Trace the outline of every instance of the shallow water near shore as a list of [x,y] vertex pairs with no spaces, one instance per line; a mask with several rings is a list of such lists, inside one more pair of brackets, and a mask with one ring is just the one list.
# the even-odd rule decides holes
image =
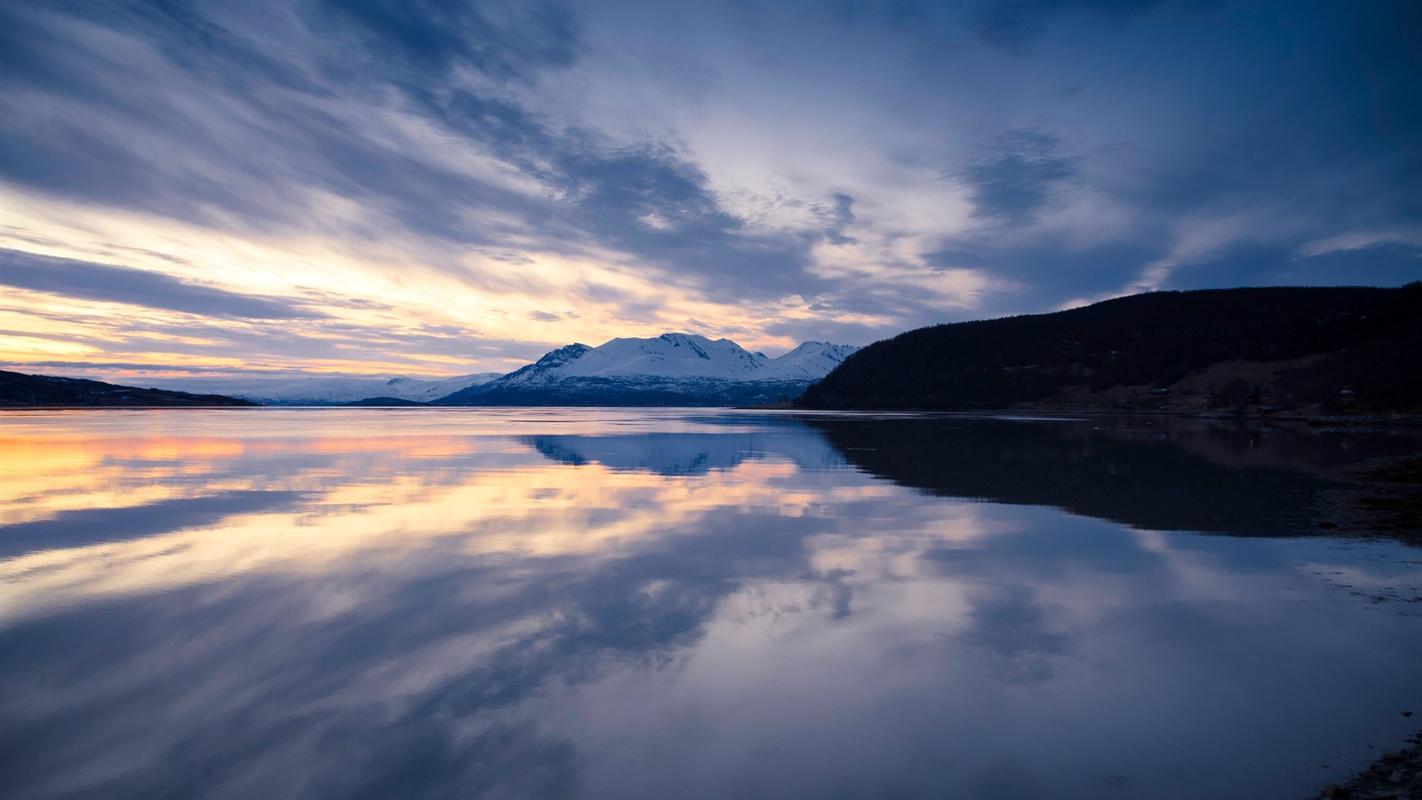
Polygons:
[[797,414],[686,409],[511,409],[292,409],[0,412],[0,783],[7,798],[134,797],[703,797],[1226,798],[1299,797],[1348,775],[1411,732],[1422,709],[1422,548],[1319,531],[1321,511],[1348,466],[1419,451],[1415,434],[1282,428],[1196,420]]

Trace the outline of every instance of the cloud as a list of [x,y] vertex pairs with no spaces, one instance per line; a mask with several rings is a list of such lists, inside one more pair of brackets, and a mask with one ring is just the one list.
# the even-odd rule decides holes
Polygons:
[[836,245],[856,244],[858,240],[846,234],[847,228],[857,221],[853,211],[854,197],[838,191],[831,196],[829,205],[817,204],[812,209],[825,226],[825,238],[830,243]]
[[1051,201],[1054,190],[1077,175],[1077,168],[1073,159],[1057,155],[1059,143],[1057,137],[1044,131],[1024,129],[1011,131],[997,137],[988,154],[977,159],[956,173],[956,177],[968,186],[976,217],[1011,225],[1024,225],[1034,221],[1038,213]]
[[464,66],[502,79],[527,80],[535,70],[548,66],[566,66],[572,63],[579,47],[577,24],[567,10],[551,4],[540,5],[523,14],[456,0],[374,0],[358,3],[321,0],[310,9],[310,24],[316,27],[344,23],[357,32],[369,56],[386,62],[393,56],[409,65],[416,74],[430,69],[447,70]]
[[1095,12],[1105,17],[1118,19],[1145,12],[1163,4],[1164,0],[984,0],[973,7],[970,21],[975,32],[986,43],[1017,54],[1025,51],[1032,42],[1045,31],[1053,17],[1069,11],[1082,11]]
[[[0,5],[0,211],[0,246],[99,264],[97,289],[53,284],[76,301],[126,291],[149,308],[276,323],[323,313],[341,324],[208,333],[214,358],[233,356],[237,338],[302,341],[258,357],[315,353],[323,335],[336,336],[337,351],[392,364],[426,347],[430,356],[541,351],[557,341],[609,339],[695,318],[754,347],[782,348],[793,335],[848,337],[857,344],[925,323],[1033,310],[1145,288],[1256,283],[1267,280],[1402,280],[1413,262],[1393,255],[1310,260],[1328,242],[1411,245],[1422,214],[1414,187],[1422,182],[1422,122],[1416,4],[1383,0],[1360,12],[1265,2],[1249,14],[1226,13],[1209,0],[988,0],[962,5],[700,1],[668,16],[636,0],[587,13],[574,4],[436,1]],[[79,361],[138,362],[89,320]],[[123,287],[116,272],[162,260],[183,266],[182,279],[140,278]],[[127,318],[107,331],[132,341],[144,321]],[[502,364],[448,366],[461,373]],[[176,343],[197,359],[202,344]]]
[[950,241],[944,249],[923,253],[926,262],[943,267],[972,267],[991,275],[1014,280],[1020,288],[1012,301],[1021,305],[1004,307],[1003,312],[1027,312],[1050,307],[1065,297],[1108,295],[1134,280],[1141,266],[1163,255],[1161,240],[1143,233],[1135,235],[1075,246],[1052,234],[978,239],[964,237],[964,242]]
[[380,216],[328,232],[341,237],[380,237],[384,220],[445,245],[521,246],[535,230],[540,247],[570,254],[610,247],[715,292],[723,285],[709,273],[732,271],[743,292],[781,291],[804,278],[807,243],[794,234],[751,233],[721,204],[701,169],[665,141],[617,142],[593,130],[561,125],[528,111],[505,86],[530,82],[541,70],[567,67],[578,53],[577,26],[566,13],[547,9],[493,16],[464,3],[432,3],[321,3],[275,17],[210,6],[179,15],[122,7],[92,21],[13,12],[11,22],[27,42],[7,55],[16,86],[12,125],[0,135],[5,151],[25,156],[0,159],[0,176],[31,188],[217,226],[279,231],[320,217],[311,203],[338,196]]
[[562,170],[549,178],[561,189],[565,207],[581,229],[618,248],[632,252],[668,271],[689,273],[703,280],[712,297],[726,298],[724,279],[734,277],[738,296],[761,289],[783,292],[805,283],[808,243],[794,236],[757,234],[744,231],[742,220],[725,210],[709,187],[705,173],[664,144],[608,148],[590,137],[574,137],[552,152]]
[[[316,191],[347,198],[388,214],[413,230],[462,242],[488,242],[493,232],[470,222],[465,211],[471,207],[529,212],[533,200],[514,174],[476,161],[458,163],[459,152],[432,148],[425,131],[402,106],[419,98],[370,97],[391,82],[420,82],[420,78],[373,56],[420,50],[415,29],[397,28],[384,44],[364,36],[372,61],[353,60],[341,37],[316,38],[318,30],[341,29],[313,8],[314,19],[204,4],[178,16],[138,6],[114,6],[97,19],[77,19],[42,13],[9,13],[6,23],[21,46],[6,51],[5,66],[13,72],[12,123],[3,131],[0,177],[34,188],[225,228],[283,229],[309,222]],[[503,72],[528,63],[533,53],[496,54],[480,48],[480,62]],[[342,5],[368,22],[378,4]],[[447,53],[426,69],[442,68],[455,56]],[[375,230],[346,230],[342,234],[372,236]],[[421,77],[434,81],[443,73],[426,71]],[[437,56],[443,48],[427,42]]]
[[1296,253],[1290,249],[1266,244],[1243,243],[1180,267],[1180,275],[1172,284],[1181,288],[1203,288],[1245,280],[1257,285],[1310,285],[1333,284],[1379,286],[1399,285],[1422,278],[1422,247],[1391,243],[1380,243],[1361,248],[1312,255]]
[[313,319],[324,315],[285,298],[270,298],[230,292],[212,287],[188,282],[160,273],[70,259],[56,258],[0,248],[0,284],[16,288],[96,301],[122,303],[212,317],[270,320]]

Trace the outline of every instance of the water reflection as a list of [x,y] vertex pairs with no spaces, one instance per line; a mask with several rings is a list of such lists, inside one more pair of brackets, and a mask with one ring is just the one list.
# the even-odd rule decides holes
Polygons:
[[832,445],[867,473],[943,496],[973,498],[1003,503],[1047,505],[1140,528],[1260,535],[1314,532],[1324,493],[1336,486],[1339,468],[1371,458],[1404,455],[1422,450],[1415,434],[1395,431],[1339,431],[1249,423],[1161,418],[1110,418],[1075,420],[1036,420],[941,418],[895,418],[866,421],[828,417],[808,420]]
[[[1410,439],[1145,422],[1081,423],[582,410],[258,411],[7,414],[0,418],[0,777],[10,797],[288,796],[691,797],[1249,797],[1297,795],[1405,730],[1398,710],[1422,701],[1412,673],[1422,650],[1418,605],[1369,597],[1422,595],[1420,556],[1396,543],[1259,537],[1299,531],[1338,464],[1416,446]],[[1228,539],[1169,530],[1252,534]]]

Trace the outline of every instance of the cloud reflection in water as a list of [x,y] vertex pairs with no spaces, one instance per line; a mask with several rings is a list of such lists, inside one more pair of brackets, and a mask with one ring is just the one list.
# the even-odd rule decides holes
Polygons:
[[[1324,776],[1316,764],[1358,762],[1375,728],[1420,699],[1409,668],[1422,654],[1421,619],[1406,606],[1362,603],[1337,584],[1422,585],[1415,552],[1390,543],[1278,537],[1319,484],[1338,442],[1277,431],[1231,452],[1236,432],[1205,429],[1111,430],[1075,423],[621,411],[266,411],[6,414],[0,425],[0,777],[15,797],[749,796],[1244,797],[1306,789]],[[1212,516],[1166,500],[1227,473],[1249,490],[1220,489]],[[1350,446],[1386,453],[1407,443],[1353,439]],[[1172,519],[1235,537],[1173,532]],[[1117,491],[1100,489],[1116,463]]]

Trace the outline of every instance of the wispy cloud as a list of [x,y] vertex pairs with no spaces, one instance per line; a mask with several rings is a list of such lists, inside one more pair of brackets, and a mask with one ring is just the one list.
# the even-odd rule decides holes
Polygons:
[[[635,1],[589,14],[574,4],[435,1],[362,3],[257,1],[0,7],[0,246],[9,250],[0,281],[29,295],[0,309],[5,360],[188,364],[187,359],[294,368],[313,358],[330,368],[460,372],[504,366],[548,346],[699,325],[773,351],[800,336],[868,341],[914,325],[1033,309],[1143,288],[1287,281],[1399,280],[1414,272],[1419,225],[1422,63],[1407,37],[1419,24],[1412,3],[1378,2],[1359,12],[1264,3],[1243,15],[1208,2],[993,0],[965,5],[694,2],[667,14]],[[1320,257],[1325,242],[1357,242],[1369,261]]]
[[76,298],[170,310],[205,316],[273,320],[311,319],[323,315],[288,299],[254,296],[183,281],[161,273],[70,259],[48,257],[12,250],[0,249],[0,285]]
[[1038,130],[1023,129],[1007,132],[996,139],[988,153],[975,159],[956,173],[956,177],[968,185],[975,217],[1008,224],[1025,224],[1035,221],[1037,215],[1051,200],[1054,191],[1078,173],[1073,159],[1058,154],[1059,143],[1055,136]]

